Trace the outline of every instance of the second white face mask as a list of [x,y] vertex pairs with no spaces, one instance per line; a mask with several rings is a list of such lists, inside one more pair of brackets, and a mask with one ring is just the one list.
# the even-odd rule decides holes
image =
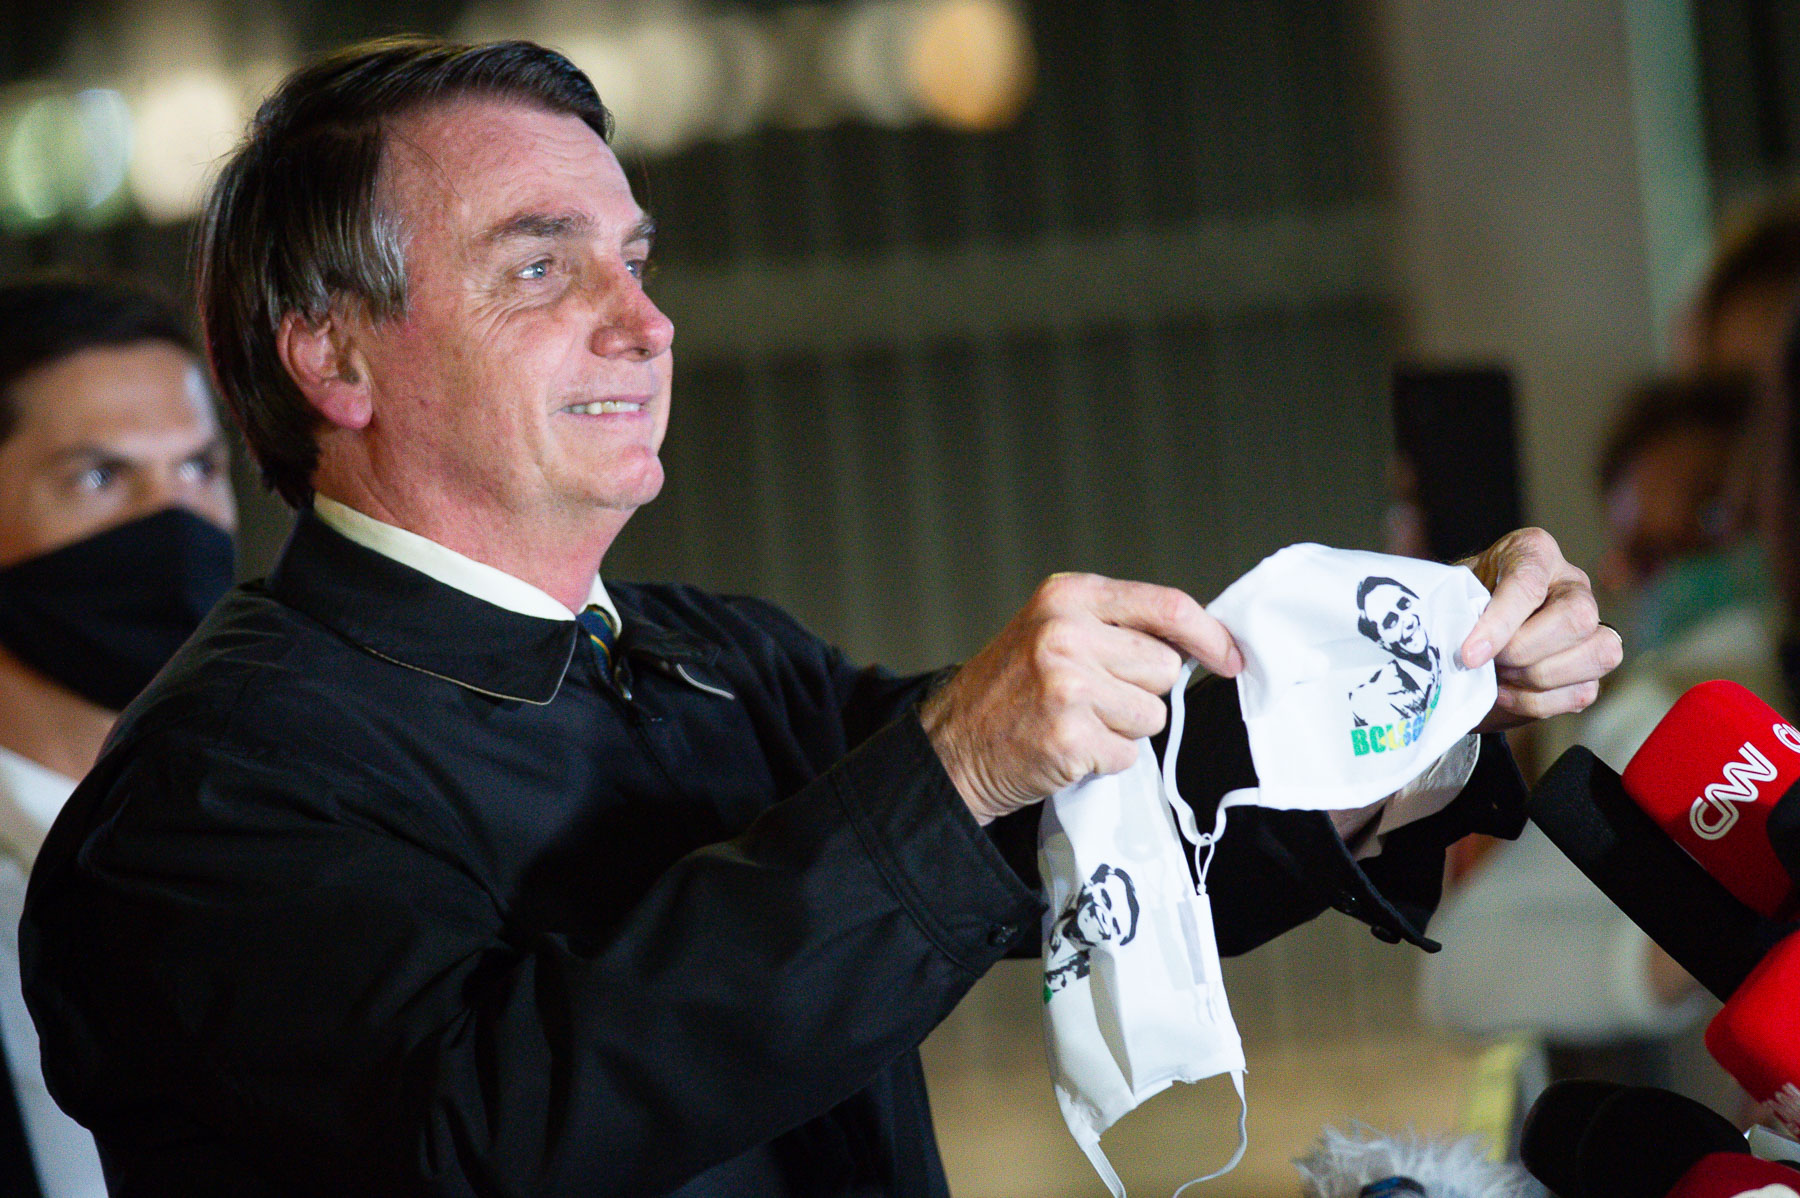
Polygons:
[[[1176,1082],[1192,1083],[1221,1074],[1231,1074],[1243,1110],[1244,1051],[1226,1000],[1208,896],[1194,885],[1174,814],[1193,824],[1174,789],[1173,771],[1160,765],[1149,741],[1140,741],[1138,761],[1122,774],[1092,778],[1049,798],[1039,821],[1040,863],[1048,907],[1044,928],[1046,1032],[1055,1095],[1071,1133],[1116,1198],[1126,1191],[1100,1146],[1100,1138],[1118,1119]],[[1187,668],[1171,699],[1173,713],[1166,762],[1172,767],[1178,747]],[[1235,1166],[1245,1150],[1245,1128],[1241,1114],[1238,1151],[1215,1176]]]

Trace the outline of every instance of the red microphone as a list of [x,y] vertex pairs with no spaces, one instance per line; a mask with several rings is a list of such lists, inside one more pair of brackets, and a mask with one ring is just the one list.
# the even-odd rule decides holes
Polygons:
[[1709,681],[1693,687],[1678,700],[1628,764],[1621,778],[1627,792],[1651,818],[1739,900],[1766,917],[1787,917],[1795,908],[1796,886],[1771,844],[1767,826],[1772,809],[1800,777],[1800,730],[1742,686],[1726,681]]
[[[1770,817],[1780,806],[1784,826],[1800,796],[1782,802],[1800,778],[1800,731],[1741,685],[1714,680],[1692,688],[1677,701],[1627,766],[1621,780],[1629,797],[1738,901],[1766,917],[1787,919],[1796,907],[1796,884],[1770,839]],[[1800,1130],[1800,1011],[1800,936],[1790,935],[1773,945],[1730,991],[1726,1003],[1705,1032],[1708,1051],[1757,1101],[1770,1103],[1778,1120],[1791,1131]]]
[[1800,1173],[1787,1166],[1740,1153],[1713,1153],[1700,1158],[1676,1182],[1667,1192],[1666,1198],[1767,1198],[1800,1198]]

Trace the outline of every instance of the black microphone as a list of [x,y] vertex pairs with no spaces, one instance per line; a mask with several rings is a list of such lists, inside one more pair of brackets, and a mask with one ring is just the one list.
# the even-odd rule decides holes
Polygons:
[[1619,775],[1580,745],[1566,751],[1542,778],[1529,800],[1529,816],[1564,854],[1670,956],[1721,1001],[1728,1000],[1766,953],[1792,930],[1793,925],[1761,916],[1736,898],[1660,828],[1626,792]]
[[1574,1198],[1583,1192],[1576,1165],[1578,1145],[1601,1104],[1626,1088],[1618,1083],[1587,1079],[1559,1080],[1546,1088],[1529,1109],[1520,1130],[1519,1160],[1526,1170],[1558,1198]]
[[1528,1113],[1521,1135],[1520,1162],[1558,1198],[1662,1198],[1698,1160],[1715,1153],[1749,1154],[1745,1138],[1727,1119],[1699,1103],[1669,1091],[1647,1087],[1628,1087],[1588,1080],[1558,1082],[1546,1089]]

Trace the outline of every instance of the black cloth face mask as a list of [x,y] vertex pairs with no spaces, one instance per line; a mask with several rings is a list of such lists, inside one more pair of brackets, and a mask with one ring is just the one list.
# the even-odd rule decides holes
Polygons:
[[233,582],[233,546],[230,534],[186,509],[170,508],[0,569],[0,643],[22,662],[89,701],[112,711],[122,710],[150,681]]

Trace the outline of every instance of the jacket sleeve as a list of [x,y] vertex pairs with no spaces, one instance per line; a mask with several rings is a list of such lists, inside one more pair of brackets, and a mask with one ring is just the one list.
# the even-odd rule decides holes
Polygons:
[[167,1167],[189,1142],[232,1145],[252,1156],[251,1176],[292,1176],[296,1193],[498,1195],[531,1193],[660,1194],[835,1105],[920,1041],[1036,914],[1037,906],[959,802],[913,714],[870,735],[854,752],[730,840],[690,853],[665,873],[600,944],[520,928],[455,847],[456,830],[429,824],[429,805],[388,793],[354,761],[269,747],[232,752],[196,733],[166,734],[89,779],[52,835],[34,876],[21,938],[31,1005],[44,1034],[46,1074],[60,1103],[98,1132],[112,1169],[163,1157],[163,1180],[114,1176],[123,1193],[167,1193]]

